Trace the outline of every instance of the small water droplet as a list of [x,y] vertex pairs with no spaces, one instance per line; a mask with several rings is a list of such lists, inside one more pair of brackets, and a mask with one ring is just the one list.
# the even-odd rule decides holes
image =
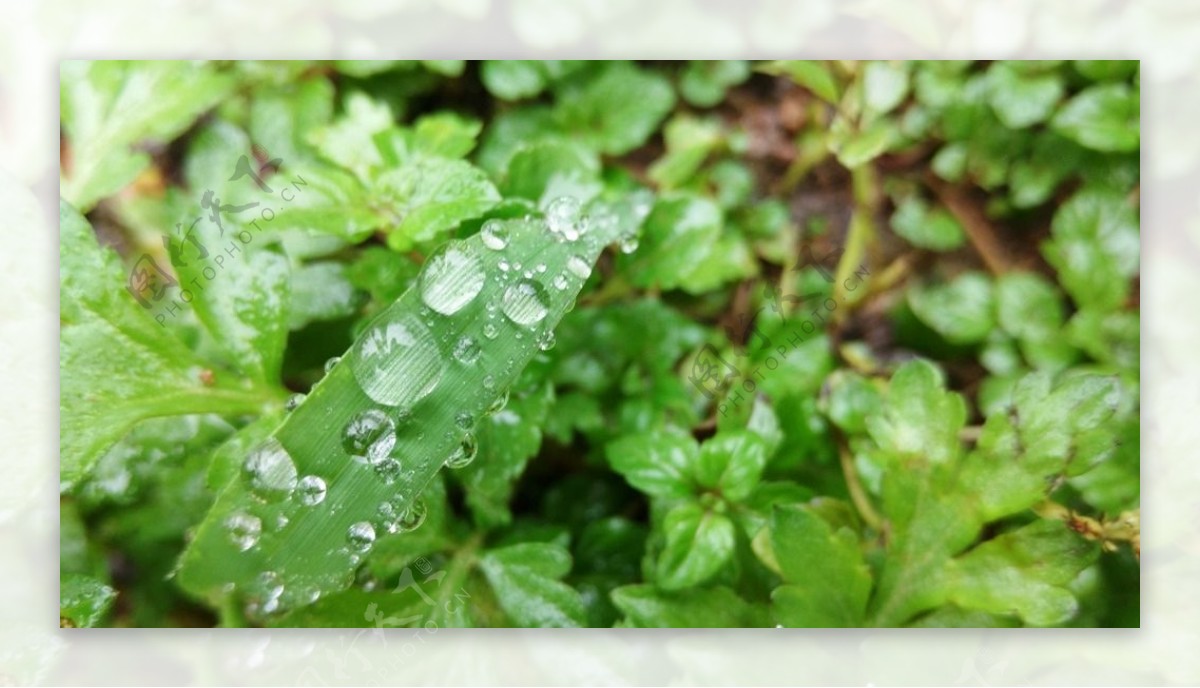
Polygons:
[[495,380],[493,376],[489,374],[485,376],[482,382],[485,388],[489,390],[494,389],[495,385]]
[[626,254],[630,254],[636,251],[639,245],[639,240],[635,233],[622,238],[619,243],[619,248],[622,253]]
[[495,339],[498,335],[498,329],[496,325],[491,322],[487,322],[483,327],[483,332],[485,337],[490,340]]
[[589,263],[580,256],[574,255],[568,259],[567,268],[573,275],[580,279],[587,279],[591,273],[591,267]]
[[426,519],[427,513],[427,508],[423,499],[418,498],[411,506],[401,512],[394,524],[397,532],[410,532],[420,527]]
[[374,469],[377,476],[386,484],[392,484],[398,478],[401,471],[400,463],[395,458],[384,458],[374,464]]
[[538,344],[540,351],[548,351],[554,348],[556,341],[555,333],[551,330],[547,330],[539,337]]
[[469,365],[474,364],[479,357],[482,350],[480,345],[477,340],[470,336],[464,335],[458,340],[453,349],[453,356],[461,363]]
[[544,289],[539,282],[531,280],[521,280],[509,286],[503,296],[501,307],[505,315],[517,325],[532,325],[544,319],[549,312],[548,299]]
[[503,222],[494,219],[486,221],[480,230],[481,237],[484,244],[487,248],[494,250],[503,250],[508,244],[509,233]]
[[485,277],[481,262],[477,256],[454,245],[447,245],[430,258],[421,271],[420,284],[422,300],[431,309],[444,315],[452,315],[460,310],[474,299],[482,289]]
[[268,501],[277,501],[287,497],[295,487],[298,473],[292,458],[276,438],[270,437],[249,455],[243,465],[243,471],[249,480],[252,491],[258,496]]
[[410,406],[429,394],[441,379],[445,366],[435,340],[428,328],[412,315],[395,321],[374,325],[356,344],[358,355],[352,359],[352,368],[356,378],[365,393],[376,402],[392,406]]
[[491,405],[484,411],[489,415],[497,413],[505,408],[509,400],[509,393],[507,390],[495,399]]
[[374,526],[370,522],[363,521],[355,523],[349,527],[347,534],[347,539],[351,546],[360,551],[366,551],[373,545],[376,535]]
[[553,287],[559,290],[564,290],[568,287],[568,283],[566,278],[563,274],[559,274],[553,278],[552,283]]
[[547,272],[547,265],[544,263],[539,263],[535,268],[536,272],[540,274]]
[[303,402],[306,397],[305,394],[297,393],[289,396],[286,401],[284,407],[286,412],[292,412]]
[[455,420],[456,425],[461,429],[468,430],[472,428],[474,424],[474,419],[471,413],[465,412],[456,413]]
[[313,506],[322,502],[326,496],[327,488],[325,480],[315,475],[309,475],[300,479],[297,485],[297,494],[300,502],[307,506]]
[[325,362],[324,367],[324,373],[329,374],[332,370],[338,363],[342,359],[336,356],[330,358]]
[[391,451],[396,441],[395,425],[391,418],[378,409],[369,409],[354,416],[347,424],[343,432],[342,441],[344,450],[359,463],[374,464],[386,457]]
[[497,266],[501,272],[508,272],[510,269],[510,264],[505,260],[501,259],[498,263]]
[[551,202],[546,209],[546,217],[547,225],[550,231],[568,241],[576,241],[586,230],[586,221],[580,216],[581,206],[580,202],[572,197],[560,197]]
[[467,433],[463,438],[459,445],[445,462],[446,467],[453,469],[460,469],[470,464],[474,459],[477,453],[477,443],[473,434]]
[[224,522],[231,541],[241,551],[246,551],[255,545],[258,541],[262,531],[262,523],[258,517],[242,512],[236,512],[228,517]]

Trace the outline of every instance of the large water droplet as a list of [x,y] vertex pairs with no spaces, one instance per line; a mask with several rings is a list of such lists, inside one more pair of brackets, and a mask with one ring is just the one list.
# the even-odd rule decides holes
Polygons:
[[591,273],[591,265],[579,255],[573,255],[568,259],[567,268],[573,275],[580,279],[587,279]]
[[393,524],[396,532],[410,532],[420,527],[425,521],[427,514],[427,507],[423,499],[418,498],[411,506],[402,510]]
[[478,359],[482,350],[480,345],[477,340],[464,334],[456,343],[453,349],[453,356],[461,363],[469,365],[475,363]]
[[360,551],[364,551],[369,550],[376,538],[376,534],[374,526],[368,522],[364,521],[352,524],[347,531],[347,539],[351,546]]
[[255,545],[258,541],[262,531],[261,518],[242,512],[236,512],[228,517],[224,523],[229,535],[230,539],[240,551],[246,551]]
[[485,277],[479,257],[454,245],[448,245],[428,259],[420,275],[420,287],[422,299],[428,307],[444,315],[452,315],[472,301],[482,289]]
[[359,463],[374,464],[386,458],[396,443],[396,434],[395,425],[391,418],[378,409],[369,409],[358,414],[349,421],[343,431],[342,442],[344,450]]
[[446,467],[452,469],[460,469],[470,464],[474,459],[477,453],[477,443],[473,434],[467,433],[461,441],[459,445],[445,462]]
[[327,488],[325,480],[315,475],[309,475],[300,479],[297,485],[296,493],[300,502],[305,505],[309,506],[313,506],[322,502],[326,496]]
[[545,291],[541,284],[532,280],[521,280],[509,286],[504,293],[501,306],[505,315],[516,324],[523,325],[532,325],[545,318],[548,312],[548,299]]
[[357,355],[352,360],[355,376],[365,393],[377,402],[392,406],[411,405],[428,395],[440,380],[444,370],[444,365],[435,341],[426,326],[414,317],[408,316],[396,321],[374,325],[357,344]]
[[494,400],[490,406],[486,409],[485,413],[489,415],[497,413],[505,408],[509,400],[509,392],[507,390]]
[[249,480],[252,491],[258,496],[268,501],[277,501],[290,495],[296,484],[297,472],[295,465],[287,451],[276,438],[270,437],[249,455],[243,465],[243,470]]
[[494,250],[502,250],[507,246],[509,238],[509,233],[507,227],[499,220],[492,219],[485,222],[481,229],[481,237],[484,244],[487,248]]

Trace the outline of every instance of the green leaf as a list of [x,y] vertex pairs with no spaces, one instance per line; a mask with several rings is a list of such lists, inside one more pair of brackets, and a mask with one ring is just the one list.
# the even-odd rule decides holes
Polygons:
[[1070,530],[1060,521],[1039,521],[984,543],[952,562],[946,573],[947,598],[960,607],[998,614],[1015,614],[1030,625],[1048,626],[1061,624],[1071,619],[1078,610],[1078,604],[1068,587],[1078,574],[1095,560],[1099,548]]
[[376,136],[392,127],[395,121],[392,113],[387,104],[376,100],[361,92],[351,92],[346,99],[344,114],[334,122],[309,134],[309,141],[326,159],[351,172],[362,181],[369,181],[376,170],[383,166],[384,160],[375,141]]
[[528,543],[515,545],[487,552],[480,560],[480,566],[492,587],[502,609],[518,626],[539,628],[552,627],[575,627],[585,625],[585,613],[583,603],[577,592],[559,580],[571,569],[571,558],[568,552],[560,546],[541,543]]
[[675,96],[669,82],[659,74],[640,69],[628,63],[617,62],[606,66],[595,76],[582,85],[572,85],[559,94],[556,113],[563,126],[599,151],[611,155],[619,155],[630,151],[644,143],[658,127],[675,104]]
[[693,465],[692,471],[700,487],[718,490],[723,497],[732,502],[742,501],[750,494],[758,483],[766,464],[766,445],[758,435],[748,430],[730,430],[719,433],[701,446],[699,455]]
[[65,574],[60,581],[60,624],[65,627],[88,628],[97,626],[101,623],[117,597],[116,591],[96,579],[78,574]]
[[966,238],[963,230],[958,221],[943,208],[930,208],[928,204],[918,196],[912,194],[899,203],[892,217],[892,226],[896,233],[916,247],[942,252],[954,250],[964,245]]
[[292,272],[288,329],[295,331],[313,322],[332,320],[352,315],[357,311],[360,294],[355,288],[347,274],[346,265],[331,261],[320,261],[304,265]]
[[1129,279],[1139,271],[1140,241],[1137,216],[1133,208],[1120,195],[1097,189],[1084,189],[1073,196],[1058,209],[1051,224],[1052,239],[1043,245],[1043,255],[1058,272],[1063,287],[1081,308],[1093,307],[1105,311],[1119,307],[1129,292]]
[[1140,145],[1140,102],[1138,94],[1125,83],[1091,86],[1072,97],[1054,117],[1051,124],[1054,129],[1085,147],[1105,152],[1136,151]]
[[966,420],[966,406],[961,396],[943,389],[943,376],[940,370],[927,361],[917,360],[905,364],[894,374],[887,390],[882,414],[866,417],[867,429],[872,439],[884,450],[895,456],[921,464],[948,464],[955,460],[962,448],[958,435]]
[[534,142],[518,150],[509,160],[503,187],[506,196],[515,196],[544,204],[559,196],[570,195],[585,201],[599,192],[600,163],[594,152],[584,146],[566,139],[548,139]]
[[62,62],[60,75],[62,123],[70,144],[61,181],[63,198],[80,210],[88,211],[100,200],[122,189],[150,164],[149,155],[132,150],[135,145],[150,141],[166,143],[184,131],[202,114],[215,105],[233,89],[234,81],[210,63],[187,61],[69,61]]
[[861,626],[872,587],[871,575],[863,559],[856,536],[849,528],[834,529],[806,507],[775,507],[772,511],[770,527],[771,546],[786,584],[772,592],[772,610],[778,622],[789,627],[856,627]]
[[334,89],[330,80],[323,75],[269,89],[258,90],[251,104],[248,128],[254,142],[263,147],[271,156],[281,159],[285,168],[305,159],[310,159],[316,154],[309,142],[309,136],[316,130],[328,125],[333,118]]
[[885,119],[879,119],[861,129],[856,129],[840,119],[832,128],[827,139],[829,150],[837,156],[839,162],[845,167],[851,169],[862,166],[887,151],[898,138],[898,133],[893,123]]
[[[211,385],[204,384],[205,370],[212,372],[212,365],[189,350],[134,300],[127,288],[119,261],[111,251],[98,245],[90,225],[64,201],[60,208],[61,379],[60,482],[62,490],[69,491],[101,456],[139,422],[152,417],[201,413],[256,413],[276,396],[273,390],[252,387],[247,380],[216,370]],[[142,263],[140,269],[159,270]],[[122,362],[114,368],[111,361]]]
[[863,73],[863,100],[867,110],[878,115],[886,114],[898,106],[907,95],[909,86],[908,71],[908,62],[871,61],[866,64]]
[[711,107],[718,104],[725,96],[728,89],[741,83],[749,78],[751,71],[750,61],[741,60],[693,60],[688,62],[681,76],[679,84],[680,93],[687,102],[698,107]]
[[452,229],[463,221],[480,216],[500,201],[500,195],[483,171],[463,161],[438,158],[420,158],[410,163],[383,173],[378,180],[380,196],[398,218],[398,225],[389,232],[388,245],[395,250],[404,250],[416,243],[427,242]]
[[637,285],[642,286],[657,285],[664,289],[673,288],[683,283],[701,261],[709,255],[721,232],[722,220],[719,208],[706,198],[690,195],[678,195],[658,200],[644,223],[640,246],[634,255],[625,257]]
[[547,76],[538,61],[530,60],[485,60],[481,67],[481,78],[484,85],[491,94],[504,100],[517,100],[537,95],[547,86]]
[[722,130],[718,121],[710,119],[701,119],[693,116],[681,115],[672,119],[663,130],[667,151],[665,155],[654,162],[648,170],[648,177],[664,189],[677,188],[687,183],[696,173],[707,157],[722,142]]
[[836,425],[847,433],[860,434],[866,431],[868,419],[875,417],[883,408],[883,399],[878,387],[866,378],[852,371],[838,370],[829,376],[824,385],[827,394],[822,394],[821,405],[822,411]]
[[686,502],[671,509],[666,515],[663,528],[666,540],[664,549],[659,558],[656,573],[657,585],[666,590],[679,590],[697,585],[710,579],[729,562],[734,553],[735,533],[733,522],[723,514],[713,512],[694,502]]
[[[197,531],[184,556],[177,580],[190,593],[215,602],[226,597],[231,586],[237,598],[261,602],[260,576],[270,574],[284,586],[279,612],[305,604],[314,592],[326,594],[347,588],[371,536],[407,528],[422,490],[459,448],[467,432],[458,423],[460,413],[478,417],[509,386],[538,351],[538,342],[556,325],[583,284],[569,264],[591,265],[605,244],[615,239],[615,228],[598,227],[574,242],[556,240],[541,220],[503,220],[507,240],[504,250],[487,249],[479,236],[448,245],[427,260],[418,283],[367,325],[358,340],[244,466],[243,476],[229,484]],[[532,278],[515,277],[497,267],[501,260],[548,267]],[[313,504],[311,484],[324,481],[323,498]],[[560,275],[565,279],[566,289],[543,286]],[[288,525],[276,530],[280,515]]]
[[1058,334],[1063,323],[1064,308],[1060,294],[1051,283],[1035,273],[1013,272],[1002,276],[996,281],[995,292],[997,311],[997,321],[1001,328],[1016,338],[1037,341],[1044,341]]
[[771,62],[761,65],[758,69],[768,74],[785,74],[798,84],[806,88],[819,97],[832,104],[836,104],[840,98],[840,88],[826,63],[812,60],[788,60]]
[[626,617],[626,623],[633,627],[648,628],[740,628],[763,625],[753,608],[733,591],[725,587],[699,588],[675,592],[660,591],[649,585],[628,585],[612,590],[612,601]]
[[994,326],[994,301],[993,284],[986,275],[976,272],[968,272],[960,275],[948,283],[931,286],[915,286],[908,291],[908,303],[917,317],[936,331],[948,341],[955,343],[973,343],[983,340]]
[[1024,73],[1009,62],[998,62],[989,69],[987,74],[989,103],[1002,123],[1011,129],[1021,129],[1045,121],[1053,112],[1063,95],[1064,90],[1061,77],[1057,73],[1035,74]]
[[656,432],[625,436],[608,445],[606,455],[610,466],[624,477],[635,488],[649,495],[660,498],[682,498],[692,495],[691,467],[700,453],[696,443],[689,435],[667,431]]

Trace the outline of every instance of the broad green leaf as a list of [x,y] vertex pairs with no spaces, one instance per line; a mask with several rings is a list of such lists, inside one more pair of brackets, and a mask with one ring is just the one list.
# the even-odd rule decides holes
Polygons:
[[958,221],[944,209],[939,207],[932,208],[918,196],[914,195],[906,198],[899,203],[891,219],[893,230],[914,246],[939,252],[957,249],[965,243],[966,238],[962,228]]
[[708,256],[721,232],[722,220],[719,208],[709,200],[693,195],[677,195],[658,200],[645,221],[639,249],[626,259],[637,284],[644,286],[657,285],[665,289],[676,287],[685,281],[697,264]]
[[458,225],[462,221],[480,216],[500,200],[499,194],[483,171],[463,161],[424,157],[383,173],[378,179],[379,195],[399,220],[397,226],[388,233],[388,245],[395,250],[404,250],[419,242],[428,242]]
[[264,148],[272,158],[278,158],[285,169],[315,155],[315,151],[309,142],[309,137],[312,132],[329,124],[333,116],[334,87],[326,77],[320,76],[257,92],[251,104],[248,129],[255,143]]
[[675,104],[675,96],[669,82],[659,74],[640,69],[626,62],[617,62],[606,66],[595,76],[581,85],[572,85],[558,95],[557,115],[563,126],[602,153],[616,155],[626,153],[643,144],[656,129]]
[[1134,209],[1120,195],[1096,189],[1084,189],[1073,196],[1058,209],[1051,224],[1052,239],[1043,245],[1043,253],[1058,272],[1063,287],[1079,306],[1110,310],[1119,306],[1129,292],[1129,279],[1139,271],[1140,241],[1137,216]]
[[688,62],[680,78],[679,85],[680,94],[690,104],[700,107],[711,107],[718,104],[725,97],[727,89],[745,81],[750,76],[751,68],[749,61],[741,60],[693,60]]
[[961,396],[943,389],[944,383],[941,371],[927,361],[919,360],[904,364],[893,376],[887,390],[882,414],[866,417],[866,425],[871,438],[886,452],[902,460],[919,464],[947,464],[954,461],[960,452],[961,446],[958,435],[966,420],[966,406]]
[[1063,304],[1060,294],[1051,283],[1035,273],[1013,272],[1002,276],[996,281],[995,290],[998,325],[1014,337],[1038,341],[1047,339],[1057,335],[1063,323]]
[[661,498],[680,498],[690,496],[694,488],[691,476],[691,468],[699,453],[695,440],[686,434],[666,431],[656,432],[623,437],[607,446],[606,454],[610,466],[624,477],[632,486],[649,495]]
[[1078,72],[1086,77],[1095,81],[1120,80],[1125,79],[1137,73],[1140,63],[1136,60],[1076,60],[1072,64]]
[[1061,625],[1077,613],[1078,603],[1067,587],[1078,574],[1095,560],[1099,548],[1071,531],[1062,522],[1042,520],[990,540],[950,563],[945,575],[948,600],[961,607],[997,614],[1015,614],[1032,626]]
[[70,147],[65,156],[62,184],[62,198],[82,211],[90,210],[98,201],[124,188],[151,162],[147,153],[133,151],[134,146],[148,141],[166,143],[189,127],[199,116],[219,102],[234,87],[234,81],[211,64],[191,61],[69,61],[62,62],[60,75],[62,122]]
[[822,395],[821,402],[822,411],[836,425],[847,433],[858,434],[865,432],[869,418],[875,417],[881,412],[883,405],[882,395],[878,387],[866,378],[849,370],[837,370],[826,380],[824,388],[828,392]]
[[733,523],[727,516],[708,509],[694,502],[686,502],[671,509],[666,515],[663,526],[666,542],[658,561],[656,582],[664,590],[679,590],[697,585],[710,579],[729,562],[735,551],[735,531]]
[[395,121],[392,113],[387,104],[380,102],[361,92],[353,92],[346,98],[344,114],[331,124],[311,132],[307,138],[326,159],[351,172],[363,182],[369,181],[374,171],[383,166],[384,160],[374,138],[393,126]]
[[558,546],[540,543],[518,544],[488,552],[480,559],[480,567],[490,583],[502,609],[517,625],[525,627],[572,627],[585,625],[585,615],[583,603],[578,593],[560,580],[571,568],[571,557],[567,551]]
[[725,499],[735,502],[745,499],[758,483],[766,464],[766,445],[758,435],[748,430],[730,430],[719,433],[702,444],[699,455],[693,465],[692,471],[700,487],[717,490]]
[[534,96],[540,93],[547,85],[547,77],[539,62],[532,60],[486,60],[481,67],[481,78],[484,85],[491,94],[504,100],[517,100]]
[[357,309],[360,294],[355,288],[347,274],[346,265],[332,261],[320,261],[307,264],[292,272],[288,326],[292,330],[297,330],[313,322],[336,319],[352,315]]
[[695,174],[708,156],[722,141],[722,130],[718,121],[710,119],[701,119],[693,116],[681,115],[672,119],[663,129],[667,151],[665,155],[654,162],[648,170],[648,177],[664,189],[677,188],[687,183]]
[[1010,62],[998,62],[989,69],[987,75],[989,86],[989,101],[998,118],[1009,128],[1020,129],[1045,121],[1053,112],[1055,107],[1062,98],[1064,90],[1061,77],[1056,73],[1034,74],[1023,73]]
[[60,625],[64,627],[87,628],[99,625],[115,600],[117,593],[112,588],[93,578],[78,574],[64,574],[60,580]]
[[740,628],[764,625],[753,607],[727,587],[697,588],[675,592],[660,591],[649,585],[627,585],[612,591],[613,602],[625,616],[625,621],[629,626],[643,628]]
[[971,343],[982,341],[995,325],[994,289],[992,281],[984,274],[976,272],[966,272],[947,283],[930,286],[915,286],[908,291],[908,302],[916,316],[952,343]]
[[806,88],[819,97],[832,104],[836,104],[840,98],[840,88],[829,67],[826,63],[820,61],[806,60],[787,60],[771,62],[760,66],[759,70],[769,74],[785,74],[798,84]]
[[126,287],[126,279],[117,257],[109,249],[100,247],[89,224],[65,202],[60,207],[61,382],[60,483],[64,491],[70,490],[100,457],[139,422],[152,417],[201,413],[255,413],[279,398],[274,390],[255,387],[230,371],[214,370],[212,364],[193,353],[135,301]]
[[1057,131],[1088,148],[1106,152],[1121,152],[1137,150],[1140,144],[1140,102],[1138,93],[1125,84],[1105,84],[1091,86],[1071,98],[1053,118],[1051,125]]
[[549,201],[558,196],[568,195],[568,188],[577,191],[569,194],[586,201],[599,191],[600,164],[596,154],[586,147],[566,139],[548,139],[529,144],[516,152],[509,160],[503,187],[506,196],[516,196],[535,202]]
[[[244,466],[242,476],[229,484],[197,531],[184,556],[177,580],[192,594],[215,602],[230,595],[263,609],[263,576],[284,586],[276,605],[279,612],[307,603],[316,594],[330,594],[350,586],[353,571],[376,537],[411,527],[419,511],[418,496],[440,468],[458,452],[468,432],[459,424],[462,413],[478,417],[511,385],[571,303],[582,284],[579,266],[589,266],[619,229],[605,224],[573,242],[554,237],[541,219],[503,221],[504,249],[489,249],[479,236],[446,245],[426,261],[417,285],[376,316],[356,342]],[[501,262],[546,267],[527,278],[499,268]],[[560,276],[566,289],[550,286]]]
[[904,62],[880,61],[869,61],[864,68],[862,85],[864,105],[869,112],[879,115],[886,114],[898,106],[906,97],[909,87],[909,65]]
[[870,572],[863,561],[856,535],[848,528],[833,529],[821,518],[806,508],[776,507],[772,511],[770,530],[772,550],[781,570],[785,584],[772,593],[772,610],[778,622],[789,627],[855,627],[861,625],[872,585]]
[[862,166],[887,151],[897,140],[897,131],[893,123],[885,119],[879,119],[860,129],[855,128],[840,119],[833,126],[827,139],[829,150],[837,156],[839,162],[845,167],[851,169]]

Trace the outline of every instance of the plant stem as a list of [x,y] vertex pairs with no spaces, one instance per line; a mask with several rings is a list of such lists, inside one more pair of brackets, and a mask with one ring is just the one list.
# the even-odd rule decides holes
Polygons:
[[883,531],[883,520],[875,510],[860,481],[854,466],[852,457],[844,441],[839,439],[838,446],[839,459],[851,499],[856,509],[863,520],[868,526],[877,531]]

